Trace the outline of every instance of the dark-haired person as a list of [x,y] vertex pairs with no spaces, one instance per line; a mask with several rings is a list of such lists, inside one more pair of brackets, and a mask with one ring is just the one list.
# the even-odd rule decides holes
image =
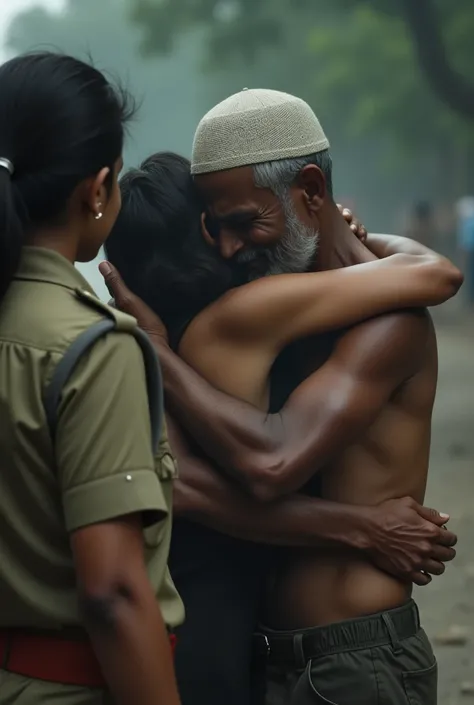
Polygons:
[[117,178],[122,166],[124,127],[133,109],[126,94],[116,91],[98,70],[71,57],[47,52],[18,57],[0,66],[0,516],[0,704],[5,705],[97,705],[111,701],[126,705],[179,705],[168,631],[182,620],[182,605],[166,570],[171,526],[169,507],[174,466],[165,436],[160,443],[160,458],[153,457],[144,361],[133,333],[136,323],[127,316],[117,318],[117,330],[102,337],[80,360],[62,389],[53,442],[42,401],[49,383],[72,343],[95,323],[116,314],[98,300],[73,263],[93,260],[111,230],[121,205]]
[[[336,271],[265,278],[222,295],[232,285],[232,269],[203,238],[200,213],[203,207],[193,186],[187,159],[165,153],[152,156],[137,169],[131,170],[121,180],[123,208],[107,244],[107,256],[122,272],[127,283],[164,318],[174,348],[216,386],[250,402],[262,410],[268,409],[270,368],[281,349],[299,337],[347,325],[393,307],[439,303],[456,291],[460,275],[451,264],[422,248],[420,255],[394,257]],[[397,543],[396,523],[401,521],[417,546],[417,531],[426,539],[429,522],[423,522],[417,512],[424,513],[415,503],[387,503],[375,509],[357,508],[296,495],[272,504],[261,504],[212,471],[208,461],[173,435],[180,451],[181,478],[174,500],[179,517],[174,523],[170,568],[187,607],[187,622],[181,630],[177,654],[178,677],[183,703],[249,703],[250,637],[256,623],[259,597],[259,581],[268,566],[262,548],[250,541],[276,545],[315,546],[324,540],[366,550],[387,569],[407,577],[415,563]],[[156,317],[138,305],[135,309],[150,332],[157,331]],[[133,298],[113,275],[108,279],[121,305],[124,293],[134,309]],[[378,523],[382,537],[378,546],[370,531]],[[374,248],[381,252],[386,245],[385,238],[374,239]],[[409,243],[395,239],[395,246],[410,247]],[[442,550],[438,557],[451,558],[453,553]]]

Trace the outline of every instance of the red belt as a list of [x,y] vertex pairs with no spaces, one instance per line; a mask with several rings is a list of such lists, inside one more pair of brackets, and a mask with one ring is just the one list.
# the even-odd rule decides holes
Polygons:
[[[28,678],[91,688],[107,688],[106,683],[90,642],[86,638],[82,640],[72,640],[60,635],[51,635],[37,634],[23,630],[11,629],[13,630],[0,630],[0,668]],[[172,633],[169,638],[173,654],[176,646],[176,637]]]

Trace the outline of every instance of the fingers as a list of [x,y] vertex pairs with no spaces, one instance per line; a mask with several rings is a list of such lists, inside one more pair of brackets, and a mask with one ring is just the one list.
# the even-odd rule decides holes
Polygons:
[[[351,225],[351,229],[352,229],[354,230],[352,231],[357,233],[358,229],[358,227],[354,220],[354,218],[353,214],[351,210],[342,206],[341,204],[337,204],[337,207],[344,218],[349,225]],[[353,229],[354,227],[355,225],[355,230]]]
[[419,505],[416,505],[415,508],[419,515],[426,520],[430,522],[435,524],[440,527],[447,523],[450,518],[448,514],[438,512],[437,510]]
[[430,558],[426,558],[422,563],[421,568],[421,572],[429,574],[429,575],[438,576],[442,575],[445,571],[446,567],[444,563],[434,560]]
[[99,264],[99,270],[103,277],[108,290],[114,301],[116,306],[126,313],[131,312],[130,309],[133,304],[133,295],[123,281],[118,271],[110,262],[104,261]]
[[[449,520],[449,515],[447,514],[438,512],[437,510],[419,505],[415,505],[414,507],[419,515],[427,521],[439,528],[436,537],[436,543],[433,548],[437,545],[450,548],[454,547],[457,543],[457,535],[447,529],[445,525]],[[452,560],[454,556],[447,559]],[[453,552],[449,552],[450,557]]]
[[432,582],[432,576],[439,576],[444,574],[446,567],[444,563],[434,560],[428,559],[423,562],[420,571],[414,571],[410,576],[411,581],[419,586],[425,586]]
[[367,231],[365,227],[355,218],[351,210],[342,206],[343,205],[338,204],[338,207],[341,213],[345,220],[349,225],[352,232],[363,242],[367,239]]
[[432,577],[429,575],[420,571],[415,571],[409,575],[409,579],[418,586],[425,586],[429,585],[432,581]]
[[439,561],[444,563],[452,561],[456,556],[456,550],[453,548],[440,545],[433,545],[431,552],[431,556],[434,560]]
[[99,271],[103,277],[106,285],[108,289],[109,293],[113,299],[117,299],[117,295],[116,288],[120,289],[121,284],[125,286],[117,270],[109,261],[104,261],[98,264]]
[[458,540],[456,535],[452,532],[448,530],[443,528],[439,533],[438,539],[438,543],[442,546],[449,547],[454,547],[457,543]]

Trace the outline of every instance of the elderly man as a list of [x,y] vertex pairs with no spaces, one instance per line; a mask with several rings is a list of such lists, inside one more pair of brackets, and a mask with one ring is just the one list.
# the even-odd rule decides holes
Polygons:
[[[427,474],[430,421],[436,385],[436,344],[429,316],[423,311],[388,315],[331,337],[307,342],[285,352],[276,367],[272,383],[272,410],[281,410],[273,418],[211,389],[161,344],[161,354],[172,408],[208,454],[247,486],[258,487],[258,495],[272,500],[306,484],[305,491],[337,502],[378,505],[386,500],[386,511],[407,511],[403,522],[416,550],[406,552],[407,565],[394,567],[393,558],[399,559],[402,534],[393,522],[393,547],[387,542],[385,559],[373,554],[378,567],[370,561],[371,543],[345,534],[344,512],[332,536],[344,549],[294,551],[269,562],[273,578],[265,612],[265,623],[256,639],[266,658],[269,703],[343,702],[360,703],[403,703],[409,696],[427,704],[436,702],[436,663],[412,601],[408,572],[420,585],[430,580],[424,572],[441,573],[454,538],[436,527],[440,516],[431,515],[434,525],[414,516],[423,510],[414,502],[391,506],[392,498],[409,495],[422,502]],[[231,260],[249,279],[270,274],[342,267],[371,258],[355,242],[333,201],[331,165],[327,139],[309,106],[294,97],[271,91],[245,91],[223,102],[203,118],[196,134],[193,156],[195,182],[207,204],[222,256]],[[247,518],[236,509],[233,522],[245,526]],[[311,475],[319,471],[320,483],[305,483]],[[424,542],[417,542],[414,528],[417,523]],[[330,522],[332,509],[323,505]],[[115,293],[120,302],[120,285]]]

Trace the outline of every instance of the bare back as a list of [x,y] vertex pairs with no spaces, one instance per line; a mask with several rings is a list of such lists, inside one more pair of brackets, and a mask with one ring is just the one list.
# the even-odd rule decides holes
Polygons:
[[[431,418],[437,383],[437,354],[435,333],[431,322],[426,314],[422,336],[426,344],[422,362],[412,375],[401,383],[385,407],[358,441],[341,450],[321,472],[321,493],[324,498],[340,502],[371,505],[393,498],[409,495],[421,502],[424,496],[429,460]],[[402,604],[411,594],[411,585],[403,584],[373,566],[364,556],[335,549],[294,550],[286,554],[271,586],[265,619],[269,626],[282,629],[294,629],[315,626],[375,612]],[[270,373],[274,360],[267,350],[248,350],[245,354],[223,341],[221,345],[206,345],[206,332],[212,324],[212,306],[200,314],[193,322],[182,341],[179,354],[197,371],[220,390],[267,410]],[[322,369],[338,339],[338,335],[309,339],[300,345],[301,358],[288,375],[289,392],[318,368]]]

